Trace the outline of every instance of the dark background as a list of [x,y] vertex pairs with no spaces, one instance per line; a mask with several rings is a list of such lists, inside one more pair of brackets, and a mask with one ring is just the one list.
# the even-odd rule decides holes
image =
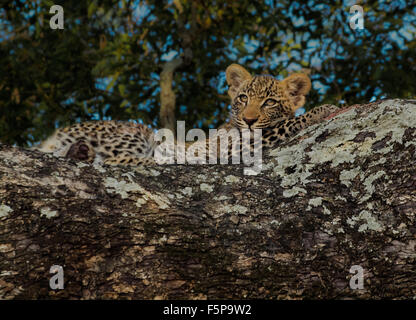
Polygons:
[[[82,1],[78,0],[56,1],[37,0],[33,1],[1,1],[0,11],[0,141],[7,144],[30,145],[43,139],[57,127],[91,119],[131,119],[158,127],[160,123],[158,116],[160,101],[159,76],[166,61],[182,56],[186,50],[192,55],[175,73],[173,86],[176,96],[176,119],[186,121],[187,127],[199,127],[205,129],[219,125],[227,119],[229,102],[224,73],[226,66],[235,62],[242,64],[251,72],[270,74],[282,78],[295,71],[310,73],[314,88],[307,98],[306,109],[324,103],[344,104],[363,103],[382,98],[412,98],[416,97],[416,1],[410,1],[251,1],[247,0],[219,1],[198,0],[152,1]],[[352,30],[349,25],[350,7],[358,3],[364,8],[364,29]],[[49,21],[53,15],[48,11],[53,4],[60,4],[64,10],[64,30],[51,30]]]

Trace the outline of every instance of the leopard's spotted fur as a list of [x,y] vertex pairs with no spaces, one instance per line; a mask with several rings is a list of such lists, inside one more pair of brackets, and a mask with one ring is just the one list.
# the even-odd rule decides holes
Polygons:
[[[294,74],[281,81],[269,76],[260,75],[252,77],[244,68],[236,64],[233,64],[226,69],[226,76],[229,87],[229,94],[232,100],[232,105],[229,122],[220,128],[228,130],[237,128],[239,130],[246,128],[253,129],[262,129],[262,145],[268,147],[296,133],[307,126],[320,121],[338,109],[332,105],[325,105],[318,107],[303,115],[295,117],[295,111],[305,103],[305,96],[311,88],[311,82],[306,74]],[[40,146],[39,150],[45,152],[51,152],[58,156],[62,156],[87,161],[115,165],[131,165],[154,164],[153,155],[157,144],[154,140],[154,135],[152,130],[146,126],[129,122],[105,121],[94,121],[81,123],[57,130],[53,135]],[[205,147],[209,147],[209,141],[203,142]],[[229,157],[232,151],[228,150]],[[239,148],[236,152],[242,152]]]
[[89,121],[56,130],[54,134],[41,144],[37,149],[44,152],[51,153],[59,157],[67,157],[92,163],[92,162],[108,164],[119,164],[123,165],[136,164],[138,160],[143,164],[148,164],[153,163],[153,153],[156,146],[153,137],[153,131],[144,125],[131,122],[111,121]]

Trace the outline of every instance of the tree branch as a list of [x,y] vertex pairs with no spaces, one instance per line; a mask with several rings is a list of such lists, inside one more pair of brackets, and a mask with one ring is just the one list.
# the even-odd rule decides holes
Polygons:
[[175,94],[172,88],[173,76],[176,70],[179,68],[190,64],[193,57],[192,46],[192,42],[196,34],[196,7],[195,3],[192,3],[190,28],[187,29],[184,22],[185,18],[184,10],[180,1],[174,1],[173,3],[177,9],[179,17],[177,21],[179,37],[181,41],[183,52],[180,57],[167,62],[164,65],[160,77],[161,99],[160,118],[161,126],[175,132],[176,124],[175,114],[176,98]]
[[[122,298],[145,299],[186,299],[261,298],[274,299],[383,298],[412,299],[416,294],[416,100],[388,100],[355,108],[328,121],[308,128],[269,152],[264,159],[262,172],[255,176],[243,175],[243,165],[185,165],[157,166],[152,168],[102,167],[55,158],[35,151],[0,145],[0,298],[54,299],[117,299]],[[49,288],[50,268],[54,265],[63,266],[65,285],[63,290],[53,290]],[[357,264],[364,269],[364,289],[353,290],[350,286],[350,267]]]
[[161,127],[169,129],[175,132],[176,125],[175,112],[176,97],[174,92],[172,88],[173,76],[176,69],[181,66],[183,62],[183,58],[177,58],[165,63],[160,76],[161,102],[160,115]]

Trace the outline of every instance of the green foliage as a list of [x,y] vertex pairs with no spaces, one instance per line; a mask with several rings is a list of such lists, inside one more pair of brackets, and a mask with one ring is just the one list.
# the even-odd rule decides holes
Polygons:
[[[343,100],[347,103],[367,102],[373,97],[415,97],[416,69],[415,6],[392,1],[369,2],[363,5],[365,12],[365,30],[351,30],[348,23],[349,7],[343,1],[308,1],[308,6],[303,2],[285,0],[279,1],[220,0],[216,1],[161,0],[133,1],[129,0],[113,1],[96,0],[90,1],[24,1],[12,0],[0,9],[0,141],[9,144],[27,145],[45,138],[55,127],[90,119],[140,119],[145,123],[158,126],[159,98],[159,75],[166,60],[176,55],[183,55],[186,49],[191,50],[193,56],[175,73],[176,115],[177,119],[186,121],[188,127],[215,127],[227,119],[229,102],[224,81],[224,70],[231,62],[243,63],[252,73],[266,73],[281,77],[304,68],[310,70],[314,89],[308,97],[307,109],[319,103],[338,103]],[[49,9],[55,3],[64,7],[64,30],[52,30],[49,26]]]

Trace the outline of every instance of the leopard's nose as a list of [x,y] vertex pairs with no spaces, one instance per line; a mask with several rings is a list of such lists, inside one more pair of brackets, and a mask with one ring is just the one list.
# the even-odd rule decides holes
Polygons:
[[258,119],[259,118],[246,118],[244,117],[243,119],[247,124],[249,126],[253,125]]

